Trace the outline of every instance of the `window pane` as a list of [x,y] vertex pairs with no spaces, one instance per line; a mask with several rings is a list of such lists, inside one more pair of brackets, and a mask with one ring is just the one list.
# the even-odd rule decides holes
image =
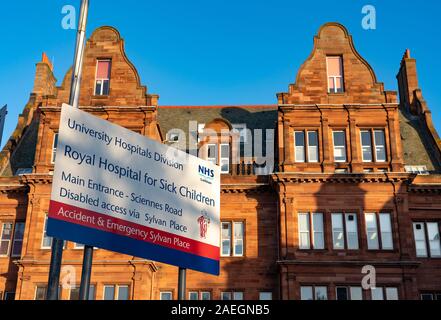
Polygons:
[[97,83],[96,84],[95,95],[101,95],[102,93],[103,81],[99,80],[95,82]]
[[221,171],[223,173],[229,173],[230,163],[230,145],[228,144],[222,144],[221,147],[221,157],[220,161]]
[[367,213],[366,215],[365,213],[365,219],[367,236],[368,248],[370,250],[378,250],[379,248],[378,234],[377,225],[376,214]]
[[89,299],[87,300],[95,300],[95,285],[91,285],[89,289]]
[[327,300],[327,287],[315,287],[315,300]]
[[343,78],[341,77],[336,77],[335,80],[336,87],[335,90],[336,93],[342,93],[344,92],[343,83]]
[[341,131],[335,131],[334,133],[333,131],[334,143],[334,160],[337,162],[346,162],[346,147],[345,136],[345,132]]
[[46,215],[44,226],[43,235],[42,248],[46,249],[51,248],[52,244],[52,238],[47,236],[46,234],[47,226],[47,222],[48,218]]
[[161,292],[160,295],[160,300],[167,301],[173,300],[172,299],[172,293],[170,292]]
[[232,297],[231,292],[222,292],[221,295],[221,300],[225,300],[227,301],[232,300]]
[[70,300],[73,301],[78,301],[80,296],[80,288],[78,287],[75,288],[70,290]]
[[426,238],[424,227],[424,223],[414,223],[414,234],[416,250],[417,257],[427,257],[427,253]]
[[202,292],[201,295],[201,300],[211,300],[211,293],[209,292]]
[[371,291],[372,296],[372,300],[381,301],[379,300],[384,300],[383,292],[383,288],[373,288]]
[[391,222],[391,218],[390,214],[380,214],[380,226],[382,242],[382,249],[385,250],[392,250],[393,248],[393,239]]
[[344,301],[348,300],[348,289],[345,287],[337,287],[336,291],[337,299],[338,300],[344,300]]
[[301,300],[307,301],[308,300],[313,300],[313,288],[311,287],[301,287]]
[[386,288],[386,300],[392,300],[394,301],[399,300],[398,289],[396,288]]
[[199,293],[197,292],[189,292],[189,300],[193,301],[198,300],[199,300]]
[[310,236],[309,232],[310,228],[309,223],[310,223],[309,218],[309,214],[299,214],[299,220],[298,224],[299,228],[299,248],[302,249],[310,249]]
[[314,231],[313,237],[314,245],[313,243],[314,249],[321,250],[325,248],[324,241],[324,229],[323,214],[319,213],[314,213],[313,216],[313,233]]
[[40,286],[39,285],[36,289],[36,293],[35,300],[41,301],[46,300],[46,287]]
[[230,256],[231,254],[231,223],[222,223],[222,256]]
[[313,163],[319,161],[318,148],[318,133],[315,131],[310,131],[312,132],[308,132],[308,161]]
[[359,301],[363,300],[362,289],[361,287],[352,287],[350,288],[351,300],[357,301]]
[[21,256],[22,247],[24,234],[25,224],[23,223],[16,223],[15,227],[14,236],[13,246],[12,251],[12,255],[13,257],[17,257]]
[[110,60],[99,60],[97,63],[97,79],[110,79],[110,67],[111,63]]
[[221,158],[229,158],[230,156],[230,148],[229,144],[222,144],[221,147]]
[[351,250],[355,250],[359,249],[358,236],[358,231],[357,216],[354,214],[347,214],[345,215],[346,219],[346,231],[348,242],[348,249]]
[[332,214],[332,219],[333,239],[333,245],[334,249],[340,250],[344,249],[345,238],[344,237],[343,222],[343,218],[342,214]]
[[385,162],[386,160],[386,155],[385,140],[385,136],[384,131],[380,130],[376,130],[375,133],[376,156],[377,163],[378,162]]
[[433,299],[433,295],[431,294],[421,294],[421,300],[426,301],[432,301]]
[[127,286],[119,286],[118,289],[118,300],[129,300],[129,287]]
[[342,58],[338,56],[334,56],[336,57],[327,57],[327,66],[328,76],[336,76],[340,77],[343,76],[343,69],[342,62]]
[[272,299],[272,293],[270,292],[261,292],[259,295],[259,300],[264,301],[271,301]]
[[108,80],[104,80],[103,82],[102,95],[109,95],[110,91],[110,81]]
[[431,257],[440,257],[441,255],[440,235],[438,223],[427,223],[427,227],[430,249],[430,253]]
[[9,252],[9,249],[12,236],[12,232],[13,224],[11,223],[4,223],[2,226],[2,232],[0,242],[0,255],[6,256]]
[[362,145],[363,159],[364,162],[371,162],[373,161],[372,154],[372,145],[371,132],[369,131],[362,131],[361,134]]
[[295,161],[298,162],[305,162],[305,136],[304,132],[295,132]]
[[241,222],[237,223],[234,223],[234,255],[237,256],[243,256],[244,252],[244,240],[243,242],[244,236],[244,224]]
[[216,161],[214,162],[216,165],[217,159],[217,145],[211,144],[209,145],[208,146],[208,159],[209,161],[213,159]]
[[104,289],[104,300],[114,300],[115,298],[115,287],[113,286],[105,286]]
[[243,292],[234,292],[233,295],[233,300],[243,300],[244,294],[243,296]]
[[329,77],[328,79],[328,83],[329,91],[330,93],[334,93],[336,92],[335,85],[335,78],[333,77]]

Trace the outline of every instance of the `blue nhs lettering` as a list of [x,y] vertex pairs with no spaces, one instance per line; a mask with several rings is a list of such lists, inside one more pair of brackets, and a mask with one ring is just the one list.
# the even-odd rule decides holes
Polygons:
[[210,178],[214,178],[214,170],[207,168],[201,165],[199,165],[199,174],[206,176]]

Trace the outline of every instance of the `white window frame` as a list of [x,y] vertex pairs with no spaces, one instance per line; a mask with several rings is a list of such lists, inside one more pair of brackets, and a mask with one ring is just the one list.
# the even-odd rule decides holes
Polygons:
[[[375,161],[379,163],[386,163],[387,161],[387,157],[386,138],[386,134],[385,130],[381,129],[376,129],[374,130],[373,131],[373,139],[375,147]],[[380,132],[383,134],[384,141],[384,145],[380,145],[378,144],[376,135],[379,131]],[[379,160],[379,158],[378,156],[380,152],[381,149],[384,153],[384,160]]]
[[[342,251],[346,249],[346,234],[344,224],[345,218],[343,213],[332,213],[331,216],[332,237],[333,241],[333,250],[335,250]],[[338,248],[336,247],[336,243],[338,239],[335,234],[338,233],[342,235],[343,239],[342,238],[343,243],[343,247],[342,248]],[[334,217],[338,217],[341,222],[341,228],[336,228],[334,224]]]
[[[371,130],[361,130],[360,133],[360,140],[362,156],[362,161],[365,163],[370,163],[374,162],[373,147],[372,134]],[[370,145],[364,145],[363,142],[363,134],[365,134],[366,132],[369,136],[370,141]],[[365,148],[369,148],[370,155],[370,159],[365,159]]]
[[[294,151],[295,162],[298,163],[305,163],[306,161],[306,144],[305,131],[295,131],[294,134],[294,147],[295,153]],[[298,146],[297,143],[297,134],[302,134],[303,136],[303,146]],[[303,156],[302,159],[298,159],[297,154],[297,150],[300,150],[301,148]]]
[[[109,73],[111,73],[112,65],[112,59],[97,59],[96,62],[95,79],[94,92],[94,96],[109,96],[110,94],[110,77],[108,78],[98,78],[98,68],[99,62],[109,62]],[[104,94],[104,81],[108,81],[109,83],[109,92],[106,94]],[[97,94],[97,85],[98,81],[101,81],[101,89],[99,94]]]
[[[219,157],[219,165],[221,168],[221,174],[229,174],[230,172],[230,167],[231,153],[231,149],[230,144],[223,143],[219,145],[219,149],[218,153]],[[228,157],[222,156],[222,148],[224,147],[228,147]],[[224,161],[227,165],[227,170],[223,170],[222,167],[223,169]]]
[[[441,258],[441,251],[440,230],[440,226],[438,222],[426,222],[427,241],[429,246],[429,253],[431,258]],[[432,240],[431,234],[430,232],[429,225],[435,225],[436,227],[437,236],[438,240]],[[438,253],[434,253],[434,248],[431,244],[435,241],[437,241],[438,251]]]
[[[378,217],[379,221],[379,227],[381,238],[381,249],[385,251],[390,251],[394,250],[394,239],[393,232],[392,215],[389,213],[379,213]],[[385,227],[382,223],[382,219],[380,218],[383,216],[388,216],[388,220],[390,228],[390,230],[388,231],[384,231]],[[385,240],[385,234],[390,234],[391,246],[392,247],[387,247],[386,248],[384,238]]]
[[[298,224],[299,244],[299,249],[302,250],[310,250],[311,248],[311,237],[310,232],[311,228],[310,223],[311,225],[310,218],[310,214],[308,213],[299,213],[298,216]],[[306,224],[305,229],[301,229],[301,225],[300,221],[301,217],[306,217],[306,221],[307,225]],[[302,236],[306,236],[307,241],[307,245],[303,245],[303,243]]]
[[[232,222],[221,221],[221,257],[231,257],[232,253],[231,247],[232,247],[233,230],[232,223]],[[228,225],[230,234],[228,238],[224,238],[223,236],[223,232],[224,228],[223,227],[224,225]],[[228,249],[228,254],[224,253],[223,252],[224,245],[223,244],[224,241],[228,241],[229,244]]]
[[[312,237],[312,246],[314,250],[323,250],[326,248],[325,239],[325,226],[324,215],[323,213],[315,212],[316,213],[312,213],[311,225]],[[317,230],[314,221],[315,216],[320,216],[321,218],[322,229],[321,230]],[[316,236],[317,234],[321,234],[322,244],[323,242],[323,247],[317,247],[316,240]]]
[[[337,163],[346,163],[348,160],[347,150],[346,131],[344,130],[336,130],[332,132],[333,144],[333,152],[334,162]],[[335,135],[339,133],[342,133],[344,137],[344,145],[342,146],[336,146],[335,143]],[[340,150],[343,149],[343,153],[345,158],[344,160],[337,160],[336,157],[336,150]]]
[[[207,161],[211,162],[216,165],[218,165],[218,161],[219,153],[218,146],[217,144],[213,144],[209,143],[211,144],[207,144]],[[214,147],[215,153],[214,157],[210,157],[209,153],[210,147]]]
[[[312,130],[306,132],[306,136],[308,152],[308,162],[311,163],[318,163],[320,158],[319,149],[319,136],[318,131],[314,131]],[[317,139],[317,145],[315,146],[311,146],[310,141],[310,134],[315,134]],[[311,150],[314,150],[315,148],[315,152],[317,156],[317,159],[315,160],[311,160],[311,154],[312,154]]]
[[[245,253],[245,223],[241,221],[239,222],[236,221],[232,223],[232,237],[233,253],[233,257],[244,257]],[[241,237],[242,238],[236,239],[236,233],[235,235],[237,225],[241,225],[242,230],[242,234]],[[237,253],[236,250],[236,243],[237,243],[240,242],[242,243],[242,253]]]
[[[221,257],[234,257],[236,258],[245,256],[245,243],[246,225],[245,221],[222,221],[221,224]],[[242,225],[242,238],[236,240],[235,231],[237,225]],[[229,226],[230,234],[230,238],[224,238],[222,234],[224,224]],[[223,250],[223,242],[228,240],[229,244],[229,253],[224,255]],[[236,245],[237,241],[241,241],[242,243],[242,253],[237,253],[236,250]]]
[[[326,57],[327,71],[327,79],[328,93],[334,94],[343,93],[345,92],[344,77],[343,58],[340,56],[328,56]],[[339,58],[341,63],[342,72],[342,76],[333,76],[329,75],[329,58]],[[337,86],[337,79],[341,79],[342,88],[340,93],[339,90],[338,92]],[[333,91],[329,85],[329,80],[332,78],[334,86],[334,87]]]
[[361,300],[363,300],[363,292],[362,287],[356,286],[336,286],[335,290],[336,296],[336,300],[338,297],[338,289],[346,289],[347,301],[360,301],[360,299],[354,299],[354,291],[357,290],[359,294],[361,291]]
[[[173,292],[171,291],[160,291],[159,296],[159,300],[162,301],[172,301],[173,299]],[[169,295],[170,297],[170,299],[163,299],[163,295]]]
[[[375,250],[380,250],[380,240],[378,224],[377,219],[377,214],[375,213],[365,213],[365,224],[367,240],[367,246],[368,250],[372,251]],[[369,240],[369,239],[374,232],[376,236],[376,243],[375,247],[373,247]],[[372,224],[373,222],[373,226],[369,229],[368,222],[368,217],[372,217],[373,219]],[[375,227],[375,231],[374,229],[373,227]]]
[[[355,251],[360,249],[359,237],[358,226],[358,218],[357,214],[353,213],[345,213],[345,218],[344,224],[346,239],[346,249],[348,250]],[[350,234],[355,234],[356,244],[356,246],[354,247],[350,245]],[[348,227],[349,222],[350,223],[355,223],[355,231],[350,231]],[[353,221],[349,221],[349,216],[353,216],[355,220]]]
[[271,292],[260,292],[259,295],[259,301],[272,301],[273,299],[273,293]]
[[130,299],[130,285],[123,284],[119,285],[118,284],[116,285],[107,284],[103,286],[103,300],[105,300],[105,294],[106,288],[112,287],[114,290],[114,295],[113,300],[106,300],[109,301],[120,301],[119,298],[119,289],[122,288],[127,288],[128,296],[128,300],[123,300],[125,301],[129,301]]
[[[11,251],[14,234],[14,223],[12,222],[2,222],[1,225],[0,242],[8,241],[8,248],[6,254],[4,254],[0,255],[0,257],[8,257]],[[11,227],[11,231],[10,239],[8,240],[3,240],[3,234],[5,230],[5,225],[10,225]]]
[[[45,217],[45,221],[44,221],[42,237],[41,248],[43,250],[50,250],[52,247],[53,242],[53,238],[48,236],[47,235],[47,228],[48,220],[48,216],[46,213]],[[49,246],[45,246],[44,243],[45,238],[49,238],[51,239],[50,244]]]

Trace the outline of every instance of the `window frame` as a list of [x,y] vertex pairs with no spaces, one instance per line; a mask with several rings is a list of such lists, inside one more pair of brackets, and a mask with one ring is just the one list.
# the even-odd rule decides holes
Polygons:
[[[323,285],[317,284],[318,285],[301,284],[300,287],[300,300],[303,301],[328,301],[329,299],[329,288],[327,285]],[[312,300],[303,299],[302,294],[302,289],[309,289],[310,287],[312,295]],[[317,295],[318,291],[317,289],[323,289],[324,287],[326,294],[326,299],[317,299]]]
[[[12,241],[12,244],[10,248],[10,254],[11,258],[17,258],[21,257],[21,252],[23,248],[23,246],[25,231],[26,226],[25,222],[19,221],[17,221],[14,225]],[[23,237],[19,240],[16,239],[17,226],[22,224],[23,228]],[[20,247],[20,253],[18,254],[14,254],[14,249],[17,241],[21,242]]]
[[[105,97],[111,96],[110,95],[110,83],[111,77],[112,63],[112,59],[110,58],[98,58],[96,61],[95,79],[94,86],[94,96]],[[99,62],[109,62],[109,77],[107,78],[98,78],[98,70]],[[108,90],[107,94],[104,94],[104,82],[108,80]],[[101,87],[100,94],[97,94],[97,89],[98,81],[101,81]]]
[[[361,250],[360,241],[360,220],[358,212],[341,211],[343,212],[331,212],[331,221],[332,243],[332,249],[339,252],[343,251],[356,252]],[[350,215],[355,216],[356,222],[357,248],[349,248],[349,239],[348,235],[349,233],[347,224],[347,220]],[[342,224],[343,231],[342,231],[344,239],[343,240],[343,244],[344,244],[343,248],[336,248],[335,243],[336,245],[335,236],[334,237],[335,231],[333,217],[338,215],[341,216]]]
[[[361,286],[357,285],[354,286],[350,285],[337,285],[335,288],[335,296],[337,301],[361,301],[365,300],[365,297],[363,293],[363,289]],[[339,300],[338,297],[338,290],[341,289],[345,289],[346,291],[347,300]],[[361,289],[361,300],[357,299],[358,300],[353,299],[353,289]]]
[[[220,233],[221,240],[221,258],[244,258],[246,255],[246,245],[245,247],[246,239],[246,221],[242,220],[221,220],[221,235]],[[235,225],[238,224],[242,224],[242,246],[243,250],[242,254],[236,254],[236,248]],[[230,235],[229,239],[223,238],[222,231],[224,225],[229,225]],[[229,241],[229,255],[223,254],[223,241],[227,240]]]
[[[347,137],[346,130],[344,129],[335,129],[337,130],[332,130],[333,150],[333,159],[335,163],[347,163],[348,161],[348,156]],[[343,133],[344,139],[344,146],[336,146],[335,141],[335,134],[337,134],[338,133]],[[343,160],[337,160],[336,157],[336,152],[337,148],[344,148],[344,153],[345,159]]]
[[[326,231],[325,214],[321,212],[307,212],[299,211],[297,214],[297,221],[298,243],[298,249],[302,251],[306,251],[310,250],[317,251],[321,251],[326,250]],[[300,230],[300,216],[307,216],[308,230]],[[317,216],[321,216],[322,227],[322,231],[317,231],[315,228],[314,218]],[[306,233],[308,234],[308,247],[301,247],[301,236]],[[317,234],[321,234],[322,241],[323,243],[323,247],[317,247],[315,235]]]
[[[416,258],[419,259],[441,259],[441,254],[439,255],[433,256],[432,251],[431,242],[429,236],[428,224],[437,224],[438,228],[438,235],[441,236],[441,223],[437,221],[425,220],[427,221],[422,221],[418,222],[414,221],[412,222],[414,237],[414,243],[416,251]],[[417,224],[421,224],[423,226],[423,230],[425,249],[426,253],[424,256],[418,255],[418,251],[416,244],[417,241],[416,237],[415,230]],[[441,238],[439,241],[440,249],[441,252]],[[419,241],[424,241],[422,240],[417,240]]]
[[[301,130],[294,130],[294,162],[299,164],[306,163],[310,163],[315,164],[320,163],[320,133],[319,129],[305,129]],[[311,146],[310,141],[310,134],[315,134],[317,139],[317,146]],[[297,146],[297,134],[303,134],[303,146]],[[311,160],[311,148],[316,148],[317,160]],[[303,159],[298,159],[297,152],[298,148],[302,148]]]
[[[331,56],[326,56],[327,80],[328,94],[344,94],[345,92],[345,83],[344,79],[345,79],[344,75],[344,71],[343,56],[339,55],[329,55]],[[332,58],[339,58],[340,62],[341,70],[341,76],[330,75],[329,70],[329,60]],[[337,86],[337,79],[341,79],[341,91],[338,91]],[[330,84],[330,79],[332,78],[333,83],[334,87],[333,92],[332,90],[329,84]]]
[[[126,284],[104,284],[103,287],[103,293],[102,300],[105,301],[130,301],[131,299],[130,285]],[[123,287],[127,287],[128,297],[128,299],[126,300],[119,300],[119,289]],[[112,300],[106,300],[105,298],[106,288],[110,288],[108,287],[112,287],[114,291],[113,298]]]
[[[5,254],[0,254],[0,257],[9,257],[10,253],[11,255],[12,248],[12,244],[14,236],[14,222],[4,221],[0,224],[1,225],[0,236],[0,245],[4,242],[8,241],[8,245],[7,250]],[[5,230],[5,226],[8,225],[10,225],[10,235],[9,239],[5,240],[3,240],[3,235]]]
[[[374,251],[380,251],[391,252],[395,250],[395,242],[393,229],[393,214],[389,212],[364,212],[364,222],[365,228],[366,242],[367,250],[371,252]],[[369,234],[367,220],[366,220],[368,215],[374,216],[374,221],[376,229],[377,237],[377,242],[378,248],[369,248]],[[388,215],[390,224],[390,228],[391,242],[392,247],[390,248],[385,247],[384,238],[384,234],[386,233],[383,228],[381,221],[381,216]]]
[[[160,291],[159,294],[159,301],[173,301],[173,291]],[[163,295],[165,294],[169,294],[170,295],[170,299],[163,299]]]

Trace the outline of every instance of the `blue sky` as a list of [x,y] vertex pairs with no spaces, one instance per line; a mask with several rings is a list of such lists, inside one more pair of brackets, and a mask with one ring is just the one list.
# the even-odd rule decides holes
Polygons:
[[[88,35],[99,26],[110,25],[119,29],[126,42],[126,52],[140,73],[143,84],[147,85],[149,92],[160,95],[160,105],[267,104],[276,104],[276,93],[285,91],[294,80],[299,67],[312,51],[313,37],[324,22],[336,21],[345,25],[353,36],[357,50],[371,65],[387,90],[397,90],[396,76],[404,50],[409,47],[418,64],[420,86],[432,112],[436,126],[441,132],[441,92],[440,88],[441,60],[438,55],[441,50],[441,2],[437,0],[412,1],[404,0],[371,1],[347,0],[336,1],[242,0],[164,0],[145,1],[133,0],[117,1],[91,0]],[[0,105],[8,104],[9,112],[3,138],[3,145],[16,125],[18,116],[25,105],[32,90],[35,66],[44,50],[55,63],[55,73],[59,83],[72,62],[76,31],[63,29],[61,9],[65,4],[79,6],[79,0],[23,1],[2,1],[0,13],[3,26],[0,31],[2,46],[0,53]],[[362,7],[368,4],[374,5],[377,11],[377,29],[368,31],[361,28]]]

